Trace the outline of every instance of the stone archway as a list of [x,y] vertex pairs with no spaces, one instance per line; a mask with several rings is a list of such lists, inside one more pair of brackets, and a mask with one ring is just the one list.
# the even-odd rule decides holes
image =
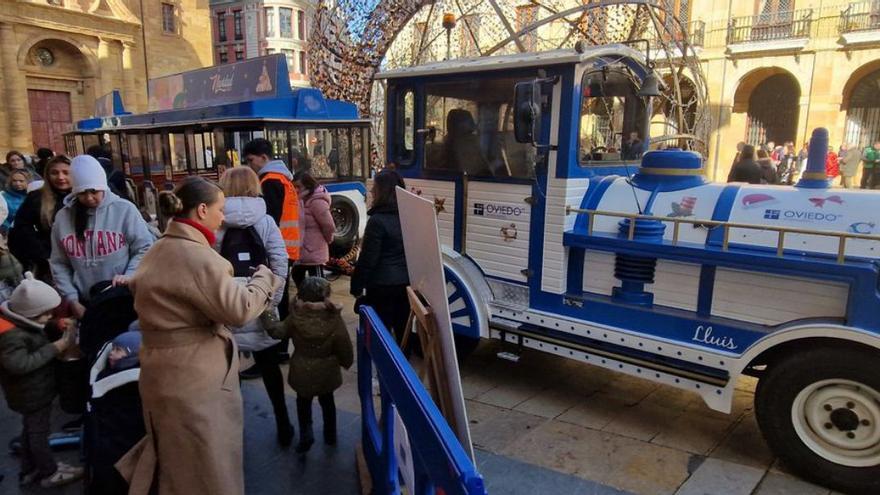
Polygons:
[[20,46],[18,56],[19,69],[25,80],[31,127],[31,137],[33,148],[47,147],[59,152],[64,150],[63,134],[75,121],[91,114],[96,96],[93,83],[98,72],[96,63],[86,47],[63,36],[42,35],[31,38]]
[[880,139],[880,97],[880,60],[857,70],[851,77],[844,89],[844,98],[843,105],[846,112],[846,120],[844,136],[845,141],[861,148],[865,147]]
[[746,113],[746,121],[744,142],[755,145],[772,141],[779,143],[796,141],[800,109],[799,102],[801,91],[798,81],[789,71],[776,67],[759,69],[743,77],[734,96],[734,112]]

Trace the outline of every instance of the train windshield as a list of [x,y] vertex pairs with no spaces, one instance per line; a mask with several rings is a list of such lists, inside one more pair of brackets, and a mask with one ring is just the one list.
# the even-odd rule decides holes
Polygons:
[[645,113],[644,102],[637,94],[638,84],[635,77],[629,70],[622,67],[606,67],[586,72],[583,77],[581,87],[582,96],[580,118],[579,147],[580,164],[587,166],[605,165],[610,161],[637,161],[647,149],[641,131]]
[[531,145],[516,142],[513,132],[513,101],[515,84],[529,79],[505,77],[479,79],[426,85],[425,114],[426,128],[432,131],[426,134],[425,155],[425,169],[461,172],[473,176],[527,178],[534,177],[535,149]]

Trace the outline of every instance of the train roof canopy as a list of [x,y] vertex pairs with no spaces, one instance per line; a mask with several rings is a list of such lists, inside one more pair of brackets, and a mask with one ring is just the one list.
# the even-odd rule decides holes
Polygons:
[[203,123],[259,121],[272,122],[332,123],[368,122],[359,118],[356,106],[352,103],[325,98],[319,90],[312,88],[290,88],[286,59],[280,53],[236,63],[205,68],[149,80],[149,112],[141,114],[128,114],[121,108],[113,114],[82,120],[76,123],[75,132],[95,132],[115,130],[182,126]]
[[456,59],[434,62],[416,66],[400,68],[384,71],[376,75],[376,79],[392,79],[410,77],[465,73],[524,68],[539,68],[552,65],[580,63],[591,59],[617,57],[644,64],[645,60],[644,54],[624,44],[610,44],[599,46],[587,46],[580,51],[573,49],[562,49],[539,52],[520,53],[507,55],[476,57]]

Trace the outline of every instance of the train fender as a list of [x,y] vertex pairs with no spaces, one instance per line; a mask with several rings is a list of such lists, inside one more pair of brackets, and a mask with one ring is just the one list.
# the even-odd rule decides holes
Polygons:
[[481,271],[473,261],[450,248],[442,246],[442,260],[446,277],[447,297],[449,301],[454,333],[473,338],[489,338],[489,304],[493,299],[492,293]]

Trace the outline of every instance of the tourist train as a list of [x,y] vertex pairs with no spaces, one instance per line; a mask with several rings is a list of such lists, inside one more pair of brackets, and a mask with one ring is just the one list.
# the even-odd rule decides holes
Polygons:
[[410,190],[435,203],[451,314],[460,354],[483,338],[506,342],[501,356],[516,359],[521,348],[530,348],[694,392],[713,410],[730,412],[739,376],[757,376],[756,415],[765,439],[786,465],[805,477],[845,491],[880,493],[880,310],[878,263],[880,213],[875,192],[831,189],[823,171],[828,132],[815,131],[808,168],[796,186],[782,186],[712,183],[705,177],[704,158],[695,152],[674,148],[684,137],[658,143],[649,139],[651,98],[657,95],[662,68],[653,68],[639,52],[624,44],[445,61],[379,73],[386,85],[387,161],[396,163]]

